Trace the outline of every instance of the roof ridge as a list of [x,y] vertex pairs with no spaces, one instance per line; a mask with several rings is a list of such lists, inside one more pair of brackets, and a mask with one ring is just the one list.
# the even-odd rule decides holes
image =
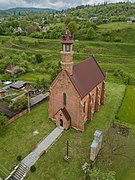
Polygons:
[[88,58],[82,61],[77,63],[78,64],[74,64],[74,66],[78,65],[79,64],[84,63],[84,62],[89,60],[93,58],[91,57]]
[[92,55],[92,57],[98,66],[100,70],[104,77],[105,77],[105,75],[101,68],[97,62],[95,57]]

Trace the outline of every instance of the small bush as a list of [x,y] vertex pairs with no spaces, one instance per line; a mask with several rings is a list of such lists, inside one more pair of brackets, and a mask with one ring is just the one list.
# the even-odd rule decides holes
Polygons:
[[115,37],[114,42],[122,42],[122,39],[119,37]]
[[110,36],[107,36],[105,40],[106,42],[110,42],[111,40]]
[[120,79],[124,81],[123,82],[126,84],[130,84],[131,80],[133,81],[134,77],[133,75],[126,72],[122,70],[121,70],[118,69],[114,71],[114,76],[116,76]]
[[18,161],[21,161],[22,160],[22,156],[20,155],[18,155],[17,158]]
[[30,167],[30,171],[33,172],[37,171],[36,170],[36,167],[34,165]]

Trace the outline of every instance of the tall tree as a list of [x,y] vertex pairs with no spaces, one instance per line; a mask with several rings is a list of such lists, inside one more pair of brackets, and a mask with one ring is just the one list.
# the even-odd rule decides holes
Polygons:
[[70,31],[72,36],[74,36],[74,33],[76,33],[78,29],[77,26],[76,22],[73,21],[68,24],[68,28]]
[[94,29],[92,28],[94,27],[90,27],[87,32],[87,38],[89,39],[93,39],[94,38],[96,34]]

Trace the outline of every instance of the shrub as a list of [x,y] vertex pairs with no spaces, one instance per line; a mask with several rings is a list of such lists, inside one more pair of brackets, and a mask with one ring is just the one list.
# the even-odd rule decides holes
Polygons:
[[93,27],[90,27],[87,32],[87,37],[88,39],[92,39],[95,38],[96,34],[95,29],[94,31]]
[[35,55],[36,63],[41,63],[43,60],[43,58],[41,54],[37,54]]
[[106,42],[110,42],[111,40],[110,36],[107,36],[105,40]]
[[116,70],[114,73],[114,76],[116,76],[120,79],[122,79],[125,84],[130,84],[131,80],[135,77],[131,74],[128,74],[128,73],[122,70],[118,70],[120,69]]
[[17,161],[21,161],[22,160],[22,156],[20,155],[17,156]]
[[28,101],[26,96],[23,96],[18,98],[13,102],[12,101],[9,105],[9,109],[10,108],[14,110],[19,110],[20,111],[28,107],[27,106]]
[[36,167],[34,165],[30,167],[30,171],[33,172],[37,171],[36,170]]
[[8,119],[7,118],[4,114],[0,112],[0,129],[3,128],[6,123]]
[[15,74],[20,73],[25,73],[25,72],[24,68],[17,66],[15,66],[12,72],[12,76],[18,76]]
[[122,39],[119,37],[115,37],[114,40],[114,42],[122,42]]

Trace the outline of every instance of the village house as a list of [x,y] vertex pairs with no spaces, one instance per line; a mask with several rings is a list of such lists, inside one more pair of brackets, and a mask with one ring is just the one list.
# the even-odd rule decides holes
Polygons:
[[12,74],[13,70],[15,66],[11,64],[10,65],[6,67],[5,72],[5,73]]
[[1,99],[6,96],[6,90],[0,89],[0,99]]
[[11,64],[10,65],[6,67],[5,72],[5,73],[9,74],[14,77],[16,78],[17,77],[23,74],[24,74],[24,70],[18,66],[15,66]]
[[79,63],[74,65],[73,60],[73,40],[71,36],[70,31],[66,29],[62,38],[61,64],[61,71],[53,82],[50,87],[49,113],[49,118],[55,122],[58,127],[60,126],[67,130],[71,126],[77,130],[84,131],[84,125],[87,120],[92,120],[93,114],[96,110],[98,113],[100,104],[104,104],[105,98],[105,76],[101,69],[97,63],[94,57],[89,58]]
[[13,32],[15,33],[19,32],[20,33],[24,32],[21,27],[17,27],[19,28],[15,28]]
[[10,89],[11,88],[15,90],[20,90],[26,86],[26,82],[22,81],[18,81],[13,83],[10,85]]

